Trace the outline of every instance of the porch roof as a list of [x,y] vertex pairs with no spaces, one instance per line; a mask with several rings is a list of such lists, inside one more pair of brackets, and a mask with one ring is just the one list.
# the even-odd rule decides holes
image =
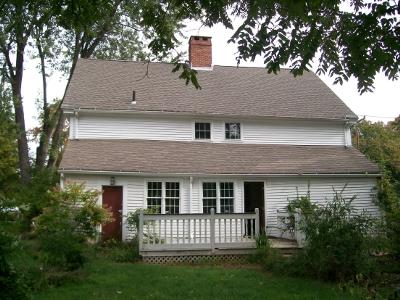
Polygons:
[[60,172],[74,172],[78,171],[97,172],[115,172],[161,174],[195,174],[248,175],[263,175],[268,174],[275,175],[358,174],[379,174],[379,168],[356,149],[339,146],[310,146],[278,145],[274,144],[264,145],[229,143],[190,142],[139,140],[110,140],[89,139],[85,140],[68,140],[64,155],[60,168]]

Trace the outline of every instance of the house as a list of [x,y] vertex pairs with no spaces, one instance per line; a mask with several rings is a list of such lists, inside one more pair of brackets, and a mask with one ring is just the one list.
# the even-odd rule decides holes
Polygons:
[[[89,188],[103,190],[100,202],[113,208],[115,221],[103,228],[103,236],[127,239],[130,235],[122,219],[126,214],[140,208],[153,208],[161,214],[157,231],[160,234],[170,227],[183,229],[184,243],[191,243],[201,229],[190,221],[197,215],[201,225],[202,214],[210,214],[214,208],[216,217],[224,216],[224,221],[219,220],[219,228],[215,229],[210,220],[202,235],[229,230],[233,236],[244,236],[251,230],[264,230],[270,236],[282,236],[278,215],[292,198],[310,191],[312,200],[322,203],[333,194],[333,189],[340,190],[347,184],[344,194],[357,197],[353,203],[356,208],[378,215],[378,208],[373,204],[374,190],[379,172],[377,166],[369,161],[357,150],[352,147],[350,130],[357,120],[357,116],[311,71],[295,78],[287,69],[283,69],[276,75],[270,74],[263,68],[220,66],[212,65],[212,52],[211,37],[190,37],[189,55],[191,67],[197,69],[200,91],[188,85],[173,72],[171,64],[87,59],[79,59],[62,107],[69,120],[69,139],[59,171],[64,185],[71,182],[83,182]],[[254,213],[258,207],[259,219],[250,226],[245,213]],[[185,215],[189,223],[179,223],[179,217]]]

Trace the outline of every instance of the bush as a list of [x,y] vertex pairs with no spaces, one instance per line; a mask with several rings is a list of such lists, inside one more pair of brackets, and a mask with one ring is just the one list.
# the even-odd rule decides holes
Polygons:
[[141,212],[143,212],[145,214],[157,214],[159,211],[159,209],[155,208],[148,208],[146,209],[138,209],[133,212],[129,212],[126,217],[126,223],[128,226],[128,230],[135,236],[136,236],[139,228],[139,217]]
[[28,287],[26,286],[22,276],[14,267],[12,263],[12,256],[15,252],[18,245],[16,238],[0,229],[0,283],[1,299],[8,300],[20,300],[29,299],[28,294]]
[[88,240],[96,238],[98,233],[97,229],[99,225],[106,223],[110,218],[110,212],[97,205],[98,191],[85,191],[83,185],[71,185],[62,190],[56,189],[50,193],[50,206],[43,209],[43,213],[34,219],[35,226],[35,230],[44,259],[47,265],[66,270],[74,270],[82,266],[85,261],[84,251]]
[[[309,197],[303,197],[301,206],[294,203],[289,204],[289,206],[299,206],[301,213],[301,217],[299,228],[305,233],[306,244],[302,252],[297,257],[297,263],[303,266],[304,272],[321,279],[328,280],[350,280],[355,278],[359,274],[368,274],[372,269],[371,253],[373,250],[373,234],[376,228],[376,220],[372,218],[364,212],[355,211],[351,204],[355,197],[346,200],[342,195],[343,191],[335,193],[333,199],[323,206],[315,206],[305,202],[310,201]],[[307,207],[303,214],[302,207]]]
[[270,242],[266,234],[262,233],[256,240],[257,250],[255,254],[249,257],[249,262],[256,263],[260,264],[265,270],[270,271],[280,271],[285,264],[283,258],[280,254],[277,249],[271,248]]
[[138,261],[140,257],[139,255],[138,240],[135,238],[129,241],[124,241],[108,240],[101,244],[100,250],[102,258],[106,258],[112,261],[117,262],[134,262]]

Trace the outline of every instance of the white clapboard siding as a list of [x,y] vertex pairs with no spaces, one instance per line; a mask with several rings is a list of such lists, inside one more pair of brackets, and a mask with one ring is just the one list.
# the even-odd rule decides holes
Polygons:
[[113,116],[84,116],[80,115],[79,120],[78,134],[77,138],[84,139],[96,138],[103,139],[139,139],[162,140],[191,140],[192,138],[191,120],[156,117],[151,118],[147,117],[131,116],[121,116],[117,117]]
[[[349,198],[355,195],[357,196],[353,203],[354,207],[360,210],[366,210],[373,215],[379,215],[379,211],[373,200],[375,193],[374,188],[376,184],[376,179],[364,177],[360,178],[332,178],[324,177],[318,178],[288,177],[286,178],[264,178],[266,183],[265,188],[265,201],[267,233],[276,236],[281,236],[278,220],[278,210],[283,211],[286,207],[289,201],[294,199],[299,195],[306,195],[307,191],[310,191],[312,201],[323,204],[333,196],[333,188],[337,191],[341,191],[343,187],[347,184],[347,186],[343,193],[345,197]],[[161,178],[159,177],[147,178],[132,176],[115,176],[115,184],[123,187],[123,213],[125,217],[129,213],[141,208],[146,208],[147,204],[146,197],[146,185],[147,181],[179,181],[181,190],[180,204],[181,206],[181,213],[202,213],[202,183],[206,181],[209,182],[223,182],[230,181],[234,182],[234,201],[235,213],[243,212],[244,199],[243,198],[243,182],[246,180],[251,181],[251,178],[245,178],[239,179],[219,177],[211,177],[193,178],[192,199],[191,205],[189,205],[189,193],[190,181],[189,177],[173,178]],[[64,184],[75,182],[84,183],[88,189],[96,189],[101,191],[103,185],[109,185],[110,181],[110,176],[90,175],[72,175],[66,174]],[[130,235],[125,224],[123,228],[123,237],[128,239]],[[179,230],[183,229],[184,224],[180,224]],[[263,181],[262,177],[257,179],[257,181]],[[101,204],[101,196],[98,203]]]
[[281,122],[251,122],[243,124],[243,141],[247,143],[262,143],[285,144],[320,145],[344,145],[345,143],[344,125],[318,122],[313,123],[309,122],[299,122],[289,121]]
[[376,179],[372,178],[314,178],[310,179],[280,178],[267,180],[266,193],[266,220],[267,232],[272,235],[281,236],[281,231],[279,230],[278,211],[284,211],[289,201],[296,199],[297,195],[306,195],[308,190],[310,191],[311,200],[319,204],[324,204],[333,197],[334,193],[333,187],[339,193],[347,183],[347,185],[343,193],[344,197],[349,198],[356,195],[355,199],[352,203],[355,208],[359,210],[367,210],[371,215],[375,216],[379,215],[379,209],[373,202],[375,193],[374,188],[376,184]]
[[[349,130],[344,128],[344,123],[339,123],[316,121],[275,120],[257,121],[247,119],[243,120],[219,119],[198,119],[186,117],[156,116],[124,115],[107,115],[103,114],[95,115],[80,114],[76,120],[75,116],[70,116],[70,138],[89,139],[139,139],[185,141],[192,141],[194,137],[194,124],[196,121],[203,122],[210,122],[212,131],[211,138],[211,142],[219,142],[265,144],[321,145],[345,145],[346,141],[345,135]],[[225,140],[225,122],[236,122],[241,123],[241,140]]]

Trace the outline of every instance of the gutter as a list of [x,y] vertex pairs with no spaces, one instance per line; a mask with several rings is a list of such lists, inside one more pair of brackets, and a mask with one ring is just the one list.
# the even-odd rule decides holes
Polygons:
[[75,174],[98,175],[109,175],[132,176],[158,176],[156,177],[166,176],[171,177],[176,176],[180,176],[215,177],[227,176],[232,177],[379,177],[382,175],[379,173],[367,173],[369,172],[361,173],[277,173],[262,173],[258,174],[250,173],[237,174],[233,173],[170,173],[148,172],[144,172],[138,171],[134,172],[124,171],[116,171],[94,170],[85,170],[79,169],[71,170],[62,169],[58,170],[64,174]]
[[72,114],[77,111],[90,114],[92,113],[97,114],[101,113],[106,114],[128,114],[151,115],[159,115],[180,116],[184,116],[196,118],[206,117],[207,118],[232,118],[266,120],[284,120],[315,121],[323,121],[340,122],[352,120],[356,121],[357,117],[352,118],[346,115],[344,118],[303,118],[287,116],[258,116],[221,114],[203,113],[199,113],[191,111],[183,111],[161,110],[150,110],[128,109],[101,109],[93,108],[71,107],[64,107],[62,108],[65,114]]

